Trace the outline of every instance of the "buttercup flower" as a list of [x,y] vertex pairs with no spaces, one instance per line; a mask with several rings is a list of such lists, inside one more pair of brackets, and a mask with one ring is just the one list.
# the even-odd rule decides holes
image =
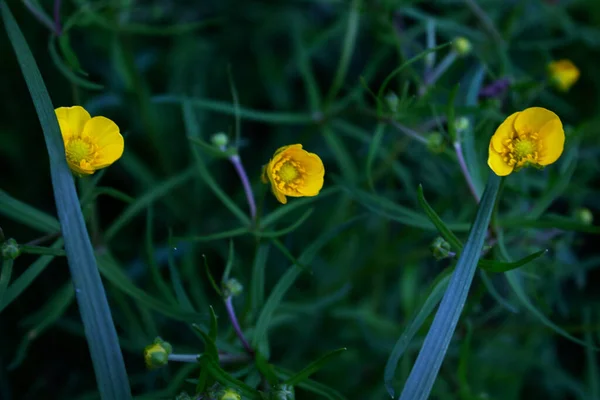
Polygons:
[[500,176],[505,176],[525,166],[530,165],[540,167],[554,163],[563,152],[565,137],[562,123],[556,114],[544,108],[534,107],[510,115],[498,128],[490,140],[488,163],[493,172]]
[[124,141],[117,125],[110,119],[100,116],[92,118],[88,112],[81,106],[61,107],[55,110],[63,138],[67,161],[70,168],[74,173],[81,175],[91,175],[97,170],[109,166],[121,157],[124,149]]
[[580,73],[579,69],[568,59],[563,59],[549,63],[548,68],[549,77],[556,88],[564,92],[568,91],[577,81],[579,79]]
[[324,166],[320,158],[315,154],[303,150],[301,144],[294,144],[279,148],[267,165],[263,167],[262,181],[266,184],[270,182],[273,193],[279,202],[286,204],[287,200],[286,196],[297,197],[310,196],[316,196],[322,188],[324,181]]

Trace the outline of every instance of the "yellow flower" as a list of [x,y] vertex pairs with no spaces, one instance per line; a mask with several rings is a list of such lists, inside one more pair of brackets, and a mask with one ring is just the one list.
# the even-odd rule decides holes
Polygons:
[[63,139],[68,165],[73,172],[80,175],[91,175],[97,170],[109,166],[121,157],[124,149],[124,141],[117,125],[110,119],[100,116],[92,118],[88,112],[82,106],[60,107],[55,110]]
[[544,108],[534,107],[510,115],[498,128],[490,140],[488,163],[493,172],[500,176],[505,176],[525,166],[531,165],[539,167],[548,165],[553,163],[559,158],[563,151],[565,137],[561,121],[556,114]]
[[549,63],[548,70],[550,78],[555,87],[564,92],[568,91],[572,85],[574,85],[579,78],[580,72],[578,68],[568,59],[563,59]]
[[296,197],[311,196],[316,196],[322,188],[324,180],[324,166],[320,158],[315,154],[303,150],[301,144],[294,144],[279,148],[267,165],[263,167],[262,181],[265,183],[271,182],[272,191],[279,202],[286,204],[287,200],[286,196]]

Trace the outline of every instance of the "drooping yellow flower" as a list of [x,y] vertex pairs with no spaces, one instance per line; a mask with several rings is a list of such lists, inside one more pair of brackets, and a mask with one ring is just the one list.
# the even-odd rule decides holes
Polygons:
[[286,196],[296,197],[311,196],[316,196],[322,188],[324,181],[324,166],[320,158],[315,154],[303,150],[301,144],[294,144],[279,148],[267,165],[263,167],[262,181],[265,183],[270,183],[274,194],[279,202],[286,204],[287,200]]
[[511,115],[499,126],[490,141],[488,163],[493,172],[500,176],[505,176],[527,165],[541,167],[554,163],[563,152],[565,137],[562,124],[558,116],[553,112],[541,107],[532,107]]
[[68,165],[73,172],[80,175],[91,175],[97,170],[109,166],[121,157],[124,149],[124,141],[117,125],[110,119],[100,116],[92,118],[88,112],[82,106],[60,107],[55,110],[63,139]]
[[548,68],[549,77],[556,88],[564,92],[568,91],[577,81],[579,79],[580,73],[579,69],[568,59],[563,59],[549,63]]

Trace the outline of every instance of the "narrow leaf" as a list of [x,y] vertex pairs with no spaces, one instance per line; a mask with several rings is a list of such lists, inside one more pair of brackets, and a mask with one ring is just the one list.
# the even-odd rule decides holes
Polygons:
[[313,374],[322,368],[335,357],[339,356],[343,352],[347,350],[346,348],[339,348],[341,349],[334,350],[326,354],[320,358],[311,363],[302,370],[295,375],[287,379],[285,383],[289,385],[294,386],[306,380]]
[[504,262],[489,260],[479,260],[479,267],[487,271],[492,272],[505,272],[521,267],[538,258],[546,254],[548,251],[548,249],[539,251],[521,259],[515,262]]
[[5,2],[1,2],[0,7],[4,24],[29,90],[42,127],[50,160],[50,169],[55,200],[73,282],[77,295],[77,299],[94,368],[100,396],[104,399],[130,399],[131,395],[128,379],[116,332],[92,248],[82,215],[72,176],[66,161],[63,140],[50,98],[34,58],[13,16]]
[[251,400],[256,399],[260,399],[260,395],[258,391],[235,378],[234,378],[220,367],[216,359],[205,355],[200,358],[200,363],[202,367],[208,369],[209,373],[219,382],[225,385],[229,385],[239,389],[242,395],[247,397]]

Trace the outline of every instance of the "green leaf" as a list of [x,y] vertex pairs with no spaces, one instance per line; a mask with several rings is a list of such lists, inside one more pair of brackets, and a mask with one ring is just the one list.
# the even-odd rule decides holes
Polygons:
[[82,69],[76,54],[73,50],[71,46],[70,39],[70,35],[63,30],[62,34],[58,38],[58,42],[60,49],[71,69],[78,73],[82,73],[84,75],[88,75]]
[[418,185],[418,199],[419,203],[423,209],[429,219],[434,225],[438,231],[447,242],[458,252],[462,251],[463,246],[459,239],[455,236],[453,232],[448,228],[435,211],[428,203],[424,196],[423,189],[422,185]]
[[[23,272],[7,289],[4,295],[4,299],[0,303],[0,312],[11,303],[32,283],[54,258],[55,257],[49,255],[40,257]],[[59,250],[63,244],[63,239],[59,239],[50,247]]]
[[[323,397],[330,400],[347,400],[346,397],[334,389],[313,380],[308,379],[298,384],[298,387],[305,390]],[[289,377],[294,375],[294,373],[283,368],[279,367],[275,367],[276,374],[283,380],[289,379]]]
[[401,400],[424,400],[428,398],[444,358],[466,300],[477,266],[498,192],[501,178],[491,172],[484,193],[478,208],[477,214],[464,249],[461,254],[435,317],[400,397]]
[[292,224],[288,227],[275,231],[267,231],[263,232],[259,231],[254,234],[258,237],[271,238],[275,238],[286,235],[291,232],[295,231],[299,227],[308,219],[313,212],[315,208],[310,208],[312,209],[307,210],[303,215]]
[[256,313],[263,306],[265,293],[265,270],[270,248],[269,243],[262,243],[257,247],[252,269],[252,275],[250,283],[250,294],[251,310]]
[[[203,339],[205,346],[205,354],[209,356],[218,360],[218,350],[214,339],[210,335],[205,332],[196,324],[192,324],[193,329],[199,333]],[[211,324],[212,326],[212,319]],[[214,310],[213,313],[214,316]]]
[[372,173],[372,168],[375,157],[378,152],[382,142],[385,131],[385,124],[380,123],[375,127],[375,132],[369,146],[369,150],[367,156],[365,167],[365,171],[369,187],[374,191],[374,185]]
[[384,371],[384,381],[386,389],[392,398],[395,396],[393,385],[393,381],[399,361],[402,356],[405,352],[413,338],[421,328],[431,313],[441,300],[450,280],[450,275],[451,271],[448,270],[440,275],[440,279],[434,284],[432,289],[426,300],[419,310],[407,326],[402,334],[398,339],[386,363]]
[[0,213],[7,218],[23,224],[34,229],[47,233],[54,233],[60,231],[60,225],[57,219],[27,204],[12,197],[0,189]]
[[57,248],[37,246],[25,245],[19,245],[19,248],[22,253],[30,254],[47,255],[60,256],[64,256],[67,254],[64,250]]
[[311,363],[302,370],[295,375],[286,380],[285,383],[292,386],[295,386],[309,378],[313,374],[319,370],[333,358],[339,356],[343,352],[347,350],[346,348],[339,348],[341,349],[334,350],[326,354],[320,358]]
[[212,306],[209,306],[210,310],[210,317],[211,315],[210,322],[210,326],[208,335],[213,342],[216,343],[218,330],[217,317]]
[[224,282],[228,280],[232,269],[234,264],[235,255],[234,251],[234,247],[233,240],[229,240],[229,249],[227,263],[223,274],[222,281],[223,282]]
[[61,287],[50,299],[45,302],[35,314],[26,318],[27,323],[33,326],[24,336],[17,348],[15,357],[7,368],[10,370],[16,368],[21,365],[26,357],[29,346],[35,339],[41,335],[44,331],[61,317],[72,303],[74,298],[74,292],[72,284],[69,282]]
[[213,288],[220,297],[224,296],[223,295],[219,286],[214,279],[210,271],[210,269],[208,265],[206,256],[202,255],[204,263],[206,273]]
[[11,279],[14,260],[12,259],[5,259],[2,264],[2,269],[0,272],[0,304],[3,304],[4,297],[6,293],[6,290]]
[[177,300],[175,298],[169,286],[161,274],[157,263],[155,257],[153,239],[153,230],[154,226],[153,224],[154,216],[153,207],[149,205],[147,213],[145,235],[145,248],[151,276],[157,288],[163,296],[169,300],[172,304],[176,304]]
[[261,398],[259,392],[239,380],[234,378],[220,367],[217,360],[204,354],[200,359],[201,368],[206,368],[211,375],[221,384],[234,387],[239,390],[242,395],[249,398],[250,400],[257,399],[257,400]]
[[90,81],[81,77],[74,72],[69,66],[64,63],[59,54],[56,47],[56,40],[54,35],[50,36],[48,45],[49,53],[54,64],[62,75],[70,82],[75,85],[85,89],[92,90],[103,90],[104,86]]
[[195,175],[195,168],[189,168],[175,175],[163,182],[155,184],[148,192],[137,198],[135,202],[129,205],[113,222],[105,231],[104,239],[108,241],[112,240],[116,234],[136,216],[146,208],[160,198],[165,196],[177,187],[185,183]]
[[489,260],[480,260],[478,265],[483,269],[490,272],[505,272],[521,267],[538,258],[546,254],[548,251],[547,249],[539,251],[521,259],[515,262],[504,262]]
[[225,239],[243,235],[249,233],[249,229],[245,227],[242,227],[222,232],[200,236],[180,237],[175,237],[174,240],[178,242],[180,241],[199,242],[205,242],[209,241]]
[[330,187],[320,192],[318,196],[301,198],[294,201],[288,204],[284,207],[279,207],[274,211],[263,218],[260,223],[261,229],[263,229],[273,224],[286,215],[293,211],[306,205],[325,198],[340,191],[340,187]]
[[[259,316],[256,324],[252,340],[252,347],[262,352],[259,348],[259,344],[263,343],[267,347],[268,331],[273,314],[287,292],[303,270],[299,265],[292,265],[280,279],[274,287]],[[363,216],[358,216],[332,229],[321,234],[302,254],[297,260],[302,264],[306,264],[310,263],[320,249],[328,242],[357,221],[363,218]]]
[[258,352],[255,356],[255,363],[258,370],[265,378],[270,385],[275,385],[279,383],[279,381],[276,375],[273,365],[269,364],[267,360],[262,353]]
[[540,219],[518,218],[497,219],[497,227],[508,228],[529,228],[550,229],[554,228],[563,230],[595,234],[600,234],[600,226],[584,224],[573,219],[567,217],[556,215],[548,215]]
[[2,2],[0,6],[5,27],[30,93],[42,127],[50,160],[50,169],[55,200],[73,283],[78,294],[77,299],[96,376],[97,384],[102,399],[130,399],[131,395],[128,379],[116,332],[92,248],[82,215],[72,176],[66,161],[63,140],[50,98],[34,58],[19,28],[6,3]]
[[170,274],[175,295],[179,304],[183,310],[193,312],[194,309],[190,300],[186,292],[177,267],[174,260],[173,251],[176,250],[173,243],[172,238],[172,232],[169,228],[168,249],[168,266]]

